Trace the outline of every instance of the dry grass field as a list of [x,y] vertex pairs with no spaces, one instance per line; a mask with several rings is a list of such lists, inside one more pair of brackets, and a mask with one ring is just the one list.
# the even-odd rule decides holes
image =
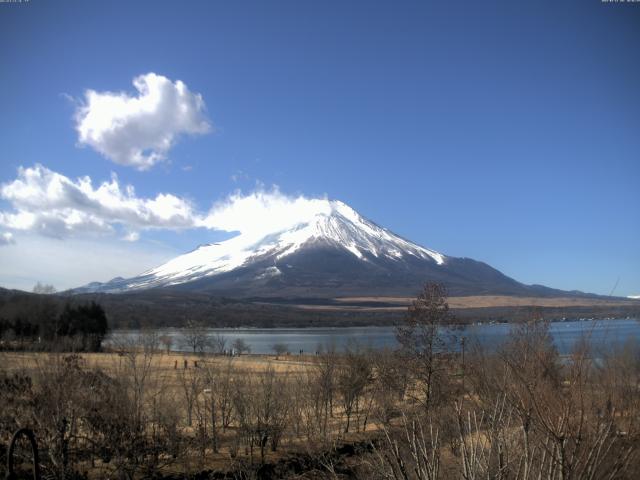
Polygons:
[[[534,297],[498,296],[494,295],[480,296],[449,297],[448,301],[450,308],[455,309],[490,308],[503,307],[554,307],[559,308],[582,307],[610,307],[640,305],[640,301],[631,299],[615,298],[556,297],[552,298]],[[299,304],[295,307],[306,310],[336,311],[389,312],[404,312],[414,299],[410,297],[394,297],[373,296],[369,297],[339,297],[332,300],[336,303],[332,305]]]
[[[540,297],[529,297],[497,296],[477,296],[449,297],[448,301],[450,308],[471,308],[494,307],[506,307],[510,306],[517,307],[529,306],[538,307],[595,306],[612,305],[626,305],[633,304],[635,300],[618,298],[609,299],[593,298],[571,297],[544,298]],[[347,304],[357,302],[367,302],[390,303],[396,304],[404,308],[410,304],[414,299],[409,297],[341,297],[334,300]]]
[[[252,354],[233,357],[195,355],[172,352],[168,354],[158,351],[150,359],[150,368],[155,374],[169,375],[172,371],[183,370],[186,360],[188,369],[210,366],[222,367],[231,361],[235,369],[240,372],[251,373],[260,373],[272,369],[277,373],[286,373],[305,372],[314,366],[314,357],[306,356],[293,356],[257,355]],[[32,372],[41,367],[51,364],[53,360],[63,354],[40,352],[0,352],[0,361],[7,372],[17,371]],[[101,353],[92,352],[79,354],[84,366],[90,369],[97,369],[110,373],[114,373],[121,369],[126,358],[124,355],[114,352],[105,352]]]
[[[0,377],[11,379],[28,378],[34,391],[54,391],[50,399],[40,399],[47,406],[30,413],[27,409],[14,413],[32,424],[41,442],[54,442],[61,408],[78,430],[69,435],[69,451],[81,451],[90,447],[80,439],[96,433],[83,426],[76,408],[66,411],[70,402],[97,405],[106,422],[118,423],[117,417],[127,418],[127,428],[116,436],[142,435],[146,442],[159,442],[147,433],[164,425],[165,431],[161,442],[165,450],[171,442],[181,444],[178,457],[160,456],[153,464],[130,467],[138,479],[152,472],[179,476],[205,470],[220,471],[241,470],[248,465],[276,462],[292,453],[303,453],[330,445],[335,440],[351,442],[361,440],[365,434],[379,429],[375,421],[363,419],[363,406],[350,406],[348,421],[336,388],[329,413],[318,402],[323,393],[316,389],[320,361],[314,356],[241,355],[236,357],[167,353],[159,349],[145,350],[141,347],[124,352],[84,353],[79,354],[11,351],[0,352]],[[95,454],[88,463],[78,455],[70,454],[77,469],[88,471],[91,478],[110,478],[119,467],[113,460],[106,462]],[[104,398],[99,398],[99,387],[91,387],[96,393],[83,391],[84,378],[95,378],[96,374],[115,380],[119,386]],[[337,371],[337,357],[332,357],[330,368]],[[42,413],[51,409],[54,418],[43,417]],[[350,424],[350,432],[344,431],[347,420]],[[137,417],[143,424],[136,428]]]

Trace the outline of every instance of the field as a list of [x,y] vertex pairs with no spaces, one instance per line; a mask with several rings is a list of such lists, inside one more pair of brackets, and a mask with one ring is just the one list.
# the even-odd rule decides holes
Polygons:
[[[208,355],[194,355],[172,352],[168,353],[158,350],[151,356],[149,366],[150,370],[153,374],[168,378],[174,372],[179,369],[184,370],[185,360],[189,368],[199,368],[193,366],[221,368],[231,362],[237,372],[248,374],[267,371],[271,369],[280,374],[299,372],[306,372],[316,364],[315,357],[305,356],[246,355],[231,357]],[[51,363],[52,359],[62,355],[42,352],[23,352],[7,351],[0,353],[0,358],[5,372],[33,372],[43,366]],[[103,371],[109,374],[115,374],[121,369],[126,356],[116,352],[86,352],[80,354],[83,366],[89,369],[95,369]]]
[[[298,411],[298,424],[292,431],[288,426],[296,392],[309,399],[307,388],[318,369],[319,361],[315,356],[294,356],[244,355],[235,357],[166,353],[156,345],[151,349],[142,345],[132,345],[128,351],[78,354],[33,352],[0,352],[0,373],[10,385],[12,379],[28,378],[34,391],[55,391],[56,400],[64,402],[75,397],[78,404],[100,404],[100,421],[106,417],[117,425],[117,417],[127,418],[127,425],[118,427],[125,436],[136,435],[136,422],[143,422],[148,427],[169,424],[181,443],[179,461],[165,455],[157,458],[153,467],[137,465],[131,469],[137,475],[145,475],[157,469],[165,475],[206,470],[225,471],[241,471],[247,464],[277,462],[286,454],[303,454],[312,448],[329,448],[334,440],[357,442],[363,432],[377,430],[373,423],[362,422],[360,410],[349,411],[350,432],[345,432],[346,416],[339,406],[332,407],[330,418],[326,414],[316,432],[315,427],[302,425],[304,415],[311,423],[310,410]],[[89,463],[81,460],[89,446],[79,439],[89,433],[80,428],[77,432],[69,433],[69,458],[78,468],[90,471],[90,476],[99,478],[111,475],[116,461],[104,462],[95,454]],[[87,398],[79,385],[96,376],[116,380],[122,389],[109,385],[109,400],[114,402],[107,407],[100,399]],[[35,428],[39,441],[49,443],[51,439],[41,433],[50,419],[43,416],[40,408],[29,422],[41,426]],[[13,411],[14,417],[29,416],[28,411]],[[59,411],[59,405],[49,405],[43,410]],[[56,424],[45,427],[55,437]],[[91,390],[99,390],[106,385],[91,385]],[[15,398],[5,403],[17,407]],[[243,398],[253,404],[243,406]],[[227,387],[221,392],[220,385],[224,383]],[[39,400],[49,402],[50,397]],[[104,408],[114,408],[110,413]],[[69,417],[78,412],[68,412]]]
[[[640,305],[636,300],[619,298],[559,297],[527,297],[484,295],[477,296],[449,297],[448,301],[450,308],[457,309],[511,307],[551,307],[560,308],[583,307],[611,307]],[[317,310],[350,310],[373,311],[406,311],[407,306],[415,299],[410,297],[393,297],[374,296],[370,297],[340,297],[333,299],[331,305],[307,304],[302,303],[295,305],[299,308]]]
[[349,350],[342,354],[327,350],[312,356],[243,355],[239,356],[167,354],[159,339],[152,333],[110,352],[90,353],[0,352],[0,403],[0,445],[5,445],[12,432],[24,425],[33,429],[39,442],[43,470],[49,478],[283,478],[384,480],[411,466],[405,479],[465,478],[464,471],[491,478],[528,479],[610,478],[631,479],[640,471],[640,347],[633,343],[594,362],[585,343],[569,357],[560,358],[551,345],[546,322],[538,320],[519,325],[500,352],[466,351],[466,356],[434,350],[440,339],[427,321],[417,330],[409,327],[401,333],[402,351]]

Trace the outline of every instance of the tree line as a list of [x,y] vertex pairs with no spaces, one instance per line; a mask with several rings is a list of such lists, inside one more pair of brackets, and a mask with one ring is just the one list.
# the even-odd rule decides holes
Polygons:
[[51,349],[81,351],[99,351],[102,343],[109,329],[107,317],[103,308],[95,302],[75,305],[67,303],[61,309],[54,302],[48,301],[27,302],[22,308],[16,308],[12,313],[11,318],[0,318],[0,347],[7,349],[26,349],[40,350]]

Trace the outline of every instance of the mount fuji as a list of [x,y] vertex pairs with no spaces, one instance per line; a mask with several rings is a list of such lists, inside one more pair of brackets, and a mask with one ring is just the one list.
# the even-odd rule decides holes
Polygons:
[[73,293],[120,293],[162,289],[244,297],[290,297],[323,298],[352,295],[373,296],[414,295],[426,281],[443,283],[452,295],[509,295],[554,296],[568,293],[536,285],[530,286],[522,284],[484,263],[472,259],[451,257],[416,244],[401,237],[365,218],[343,202],[332,200],[322,200],[322,206],[285,228],[275,228],[270,231],[243,233],[223,242],[203,245],[166,263],[132,278],[117,278],[105,283],[94,282],[76,289]]

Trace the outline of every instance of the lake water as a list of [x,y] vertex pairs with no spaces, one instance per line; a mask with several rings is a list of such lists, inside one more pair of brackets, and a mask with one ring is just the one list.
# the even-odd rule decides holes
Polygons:
[[[218,334],[225,337],[228,349],[235,339],[242,338],[251,348],[251,352],[260,354],[271,353],[274,343],[285,343],[291,353],[298,353],[302,350],[306,353],[314,353],[323,346],[333,345],[338,351],[356,341],[359,346],[377,348],[397,346],[394,327],[338,327],[336,328],[284,328],[262,329],[253,328],[223,329],[207,329],[208,334],[213,336]],[[607,350],[622,345],[629,340],[640,341],[640,321],[636,319],[610,319],[608,320],[591,320],[556,322],[550,324],[551,335],[560,354],[569,354],[577,342],[586,335],[591,339],[594,348]],[[465,337],[469,343],[476,341],[489,348],[495,348],[508,338],[511,324],[483,324],[469,326],[453,333],[458,338]],[[188,351],[189,347],[185,344],[182,329],[157,329],[156,334],[169,336],[173,338],[172,351]],[[140,331],[132,330],[118,330],[111,333],[107,339],[107,344],[117,343],[125,339],[134,340],[140,335]]]

